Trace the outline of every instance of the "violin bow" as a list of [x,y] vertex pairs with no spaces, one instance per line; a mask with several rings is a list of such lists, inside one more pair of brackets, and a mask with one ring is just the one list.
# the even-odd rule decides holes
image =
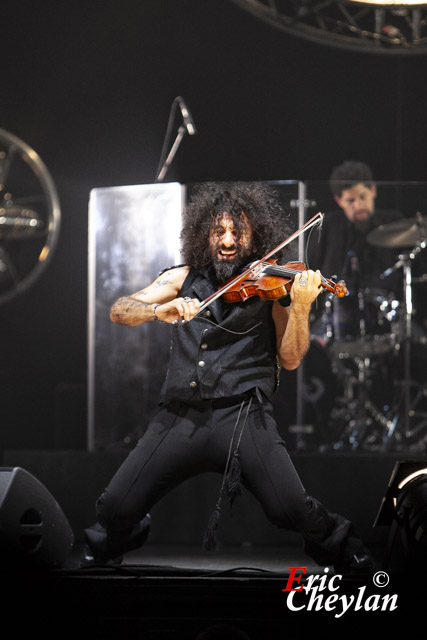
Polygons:
[[318,225],[320,226],[323,222],[324,214],[319,212],[314,216],[310,220],[262,258],[253,263],[246,271],[240,274],[203,301],[195,317],[205,310],[209,305],[234,286],[237,281],[242,280],[254,271],[259,265],[267,260],[313,226]]

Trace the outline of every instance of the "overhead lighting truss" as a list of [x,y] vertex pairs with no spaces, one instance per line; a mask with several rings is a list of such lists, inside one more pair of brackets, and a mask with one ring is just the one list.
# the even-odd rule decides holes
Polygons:
[[230,0],[235,4],[267,23],[285,32],[323,44],[373,53],[386,54],[414,54],[427,53],[427,2],[388,2],[356,0],[339,1],[335,0]]

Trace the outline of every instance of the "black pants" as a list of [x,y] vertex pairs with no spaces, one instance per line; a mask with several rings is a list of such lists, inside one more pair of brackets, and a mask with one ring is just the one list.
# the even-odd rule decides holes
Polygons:
[[126,551],[126,538],[134,525],[141,520],[166,493],[188,478],[203,472],[216,472],[223,474],[230,454],[238,446],[242,483],[259,501],[268,519],[278,527],[302,533],[306,550],[319,564],[343,563],[364,547],[350,522],[341,516],[329,513],[318,501],[307,495],[276,427],[271,405],[254,396],[254,402],[212,401],[201,407],[194,407],[178,403],[163,406],[151,422],[145,434],[121,466],[97,502],[97,520],[115,540],[123,539],[122,551]]

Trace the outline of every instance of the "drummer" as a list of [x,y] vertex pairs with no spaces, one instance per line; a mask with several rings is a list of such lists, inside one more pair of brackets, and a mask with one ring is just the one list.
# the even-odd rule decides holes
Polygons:
[[307,261],[311,268],[319,269],[327,278],[337,274],[338,279],[344,279],[350,294],[355,294],[360,290],[369,290],[373,292],[379,290],[391,293],[400,293],[401,287],[398,273],[386,278],[381,278],[382,274],[396,262],[396,250],[375,247],[367,242],[367,236],[374,228],[404,218],[399,212],[394,210],[376,210],[377,189],[374,182],[371,168],[366,163],[355,161],[346,161],[334,168],[330,177],[330,189],[339,209],[325,214],[319,241],[313,236],[307,251]]

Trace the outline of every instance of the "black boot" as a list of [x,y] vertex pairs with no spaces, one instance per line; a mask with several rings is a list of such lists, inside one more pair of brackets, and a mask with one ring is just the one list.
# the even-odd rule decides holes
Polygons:
[[117,531],[107,530],[98,523],[85,530],[86,544],[83,550],[80,560],[80,567],[84,567],[96,565],[108,565],[112,566],[121,564],[124,554],[138,548],[144,544],[149,534],[151,521],[150,515],[148,513],[144,519],[135,525],[130,530],[122,531]]

